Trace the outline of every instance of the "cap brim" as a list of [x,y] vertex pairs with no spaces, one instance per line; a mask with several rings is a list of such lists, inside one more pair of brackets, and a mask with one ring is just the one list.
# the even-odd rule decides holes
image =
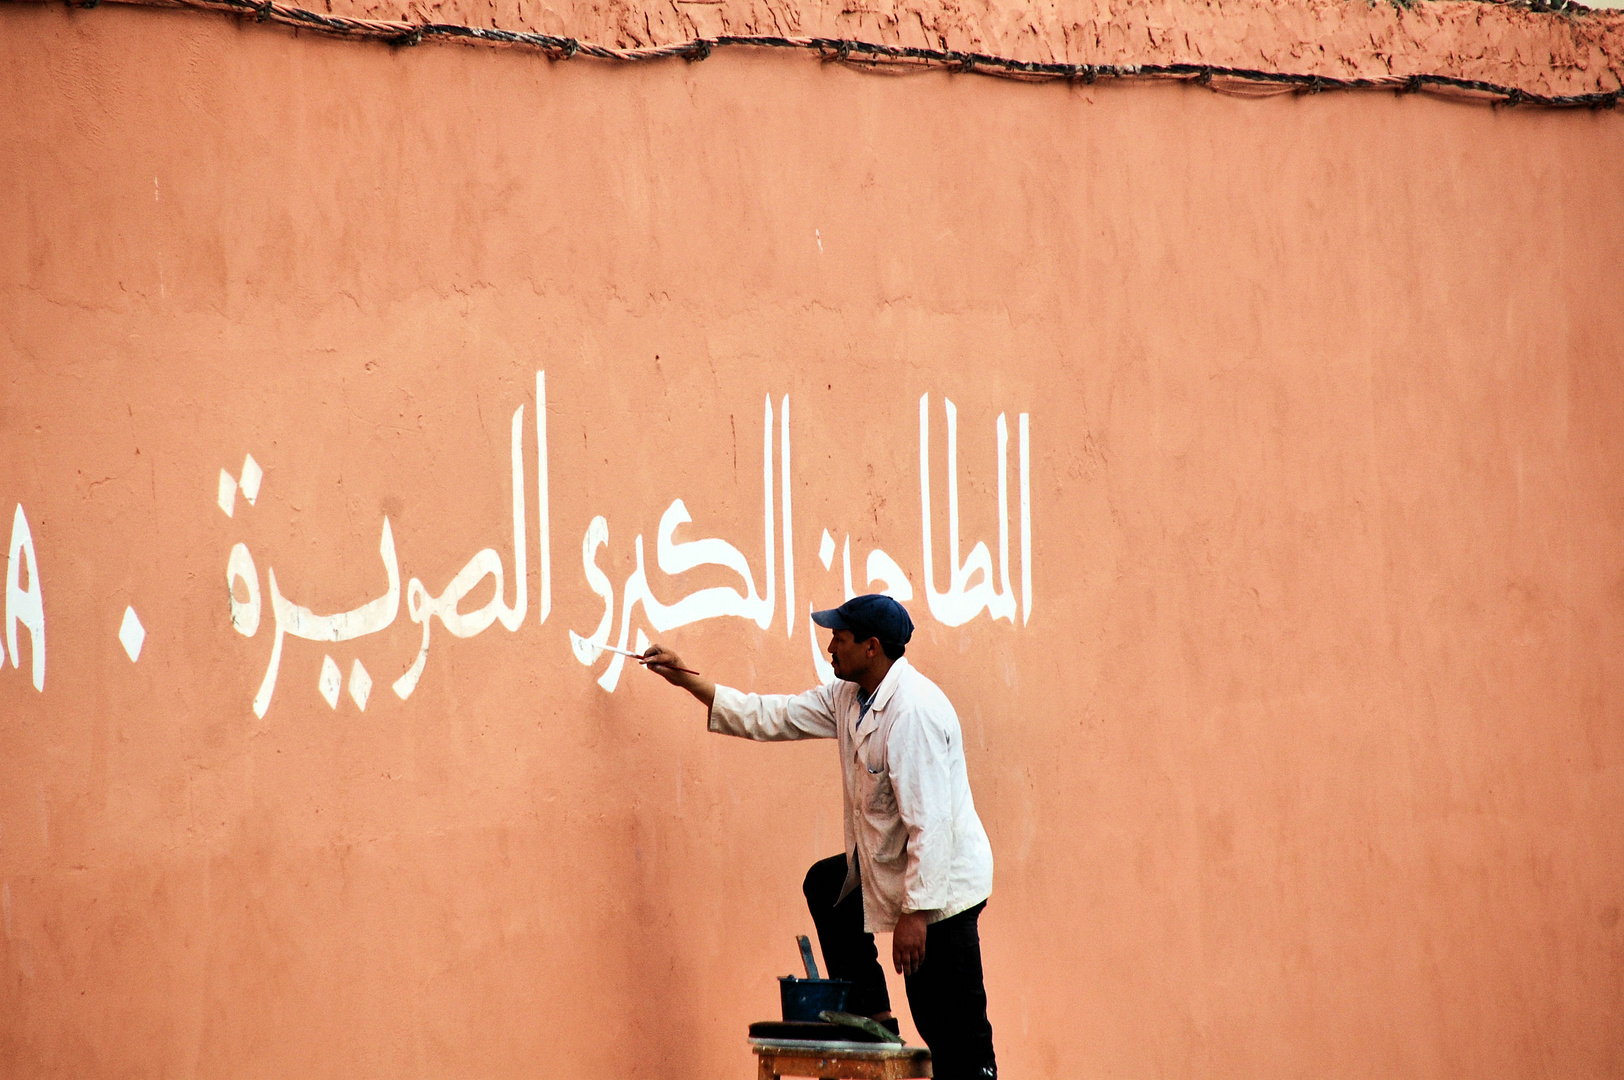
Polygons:
[[814,611],[811,616],[814,623],[822,627],[833,630],[850,629],[850,625],[840,614],[838,609],[828,609],[820,611]]

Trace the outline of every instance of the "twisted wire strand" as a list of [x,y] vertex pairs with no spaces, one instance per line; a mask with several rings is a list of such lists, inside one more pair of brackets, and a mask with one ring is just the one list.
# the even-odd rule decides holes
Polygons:
[[[1201,64],[1080,64],[1021,60],[979,52],[894,45],[842,38],[759,35],[721,35],[662,45],[619,48],[557,35],[455,24],[367,19],[325,14],[273,0],[115,0],[120,3],[232,14],[343,37],[373,40],[397,46],[414,46],[434,39],[533,49],[556,61],[585,57],[609,62],[634,63],[680,58],[701,62],[717,49],[770,48],[815,52],[824,60],[864,69],[912,67],[953,71],[1020,81],[1093,83],[1103,80],[1160,79],[1182,81],[1241,96],[1267,96],[1270,92],[1310,94],[1328,91],[1391,91],[1399,94],[1430,93],[1507,106],[1530,105],[1552,108],[1615,109],[1624,93],[1624,88],[1580,94],[1549,95],[1488,81],[1437,74],[1421,74],[1350,78]],[[95,7],[99,0],[80,0],[77,7]]]

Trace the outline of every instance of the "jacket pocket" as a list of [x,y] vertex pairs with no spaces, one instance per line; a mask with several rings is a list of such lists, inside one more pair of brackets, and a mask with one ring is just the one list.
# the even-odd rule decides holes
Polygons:
[[897,802],[889,776],[882,772],[877,774],[871,772],[870,777],[873,785],[868,798],[868,809],[874,813],[890,815],[897,811]]

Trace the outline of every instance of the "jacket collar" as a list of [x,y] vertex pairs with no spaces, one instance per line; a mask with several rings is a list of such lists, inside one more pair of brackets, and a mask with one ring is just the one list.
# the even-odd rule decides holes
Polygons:
[[896,689],[903,675],[904,670],[910,667],[905,657],[899,657],[892,665],[887,674],[875,691],[869,709],[870,713],[884,710]]

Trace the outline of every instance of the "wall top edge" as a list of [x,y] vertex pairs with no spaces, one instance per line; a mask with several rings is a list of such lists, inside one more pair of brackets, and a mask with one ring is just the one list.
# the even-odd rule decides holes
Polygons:
[[[887,47],[992,56],[1031,64],[1082,65],[1104,69],[1190,65],[1344,81],[1412,79],[1419,76],[1485,83],[1543,97],[1616,94],[1624,84],[1624,10],[1591,9],[1571,2],[1498,3],[1493,0],[1424,0],[1403,4],[1382,0],[1308,0],[1287,4],[1266,0],[1055,0],[1031,5],[988,0],[960,3],[941,0],[546,0],[286,0],[286,5],[341,19],[449,25],[559,37],[616,50],[671,48],[698,39],[761,35],[854,40]],[[213,0],[198,0],[183,6],[211,6]]]

